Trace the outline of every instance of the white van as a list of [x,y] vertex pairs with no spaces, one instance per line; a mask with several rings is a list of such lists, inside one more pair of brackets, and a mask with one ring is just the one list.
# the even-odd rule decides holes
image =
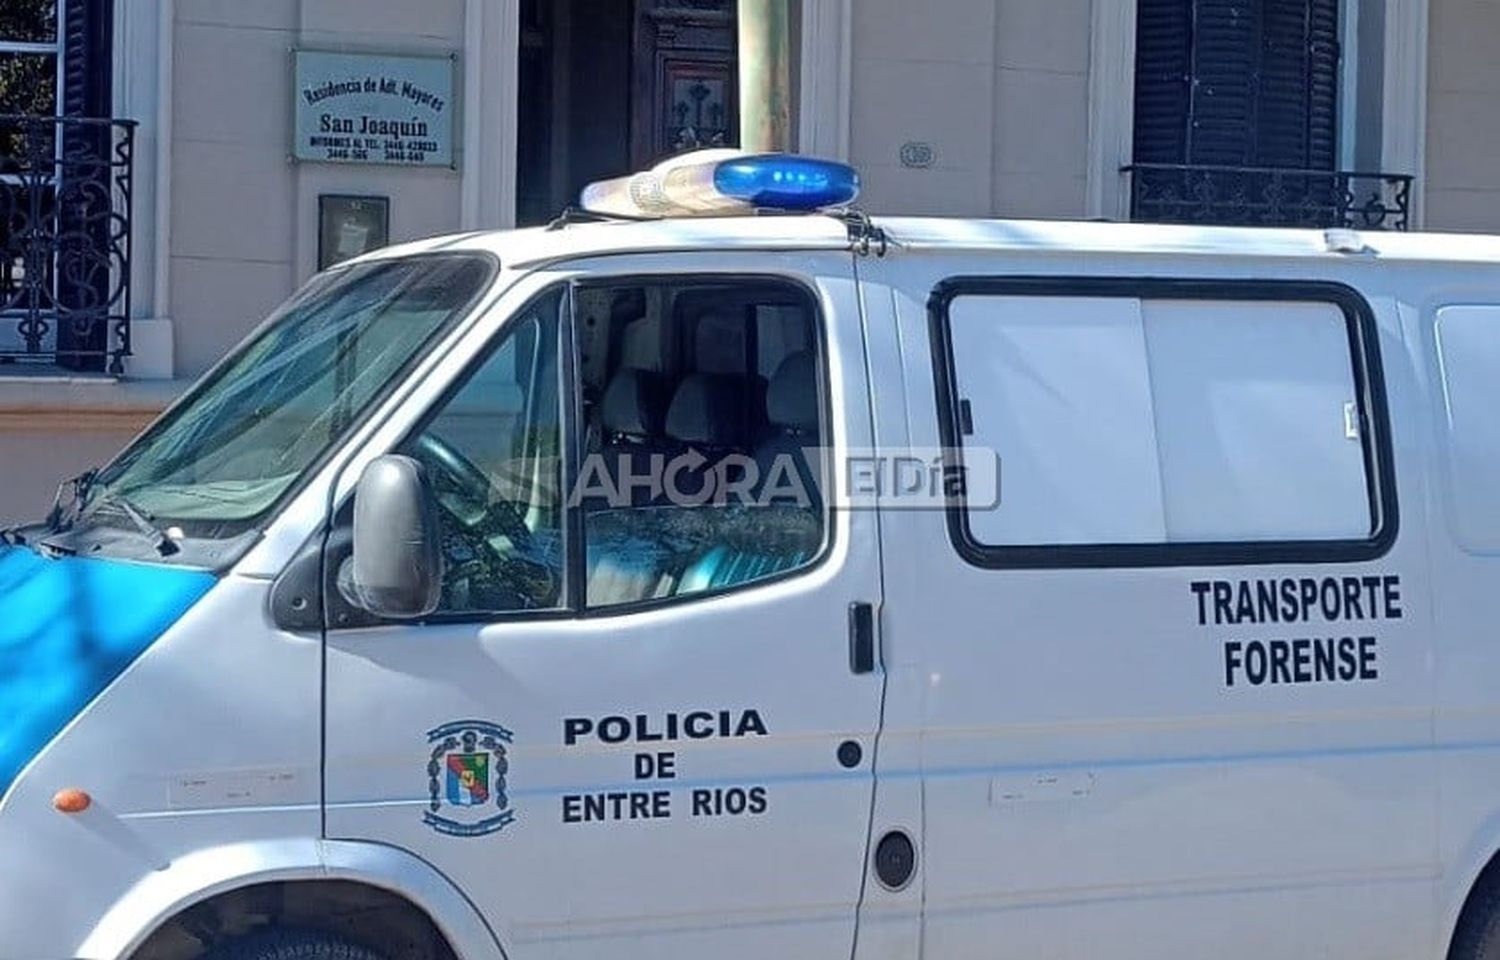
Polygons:
[[686,219],[670,213],[834,206],[852,197],[853,174],[833,164],[763,156],[693,158],[671,175],[593,192],[595,210],[643,208],[657,217],[441,238],[374,253],[317,277],[113,462],[76,480],[44,523],[6,532],[0,570],[0,956],[244,960],[800,958],[1500,958],[1500,239],[1151,226],[866,218],[837,211]]

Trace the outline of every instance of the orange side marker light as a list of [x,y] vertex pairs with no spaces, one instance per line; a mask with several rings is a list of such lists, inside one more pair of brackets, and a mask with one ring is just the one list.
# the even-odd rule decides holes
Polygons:
[[58,791],[53,797],[52,804],[57,811],[66,814],[77,814],[86,811],[92,803],[92,798],[87,792],[79,788],[65,788]]

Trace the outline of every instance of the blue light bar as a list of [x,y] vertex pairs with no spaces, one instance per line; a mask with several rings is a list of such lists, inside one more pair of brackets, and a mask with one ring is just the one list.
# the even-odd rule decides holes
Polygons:
[[791,154],[745,154],[728,148],[677,155],[642,173],[588,184],[580,196],[583,208],[602,214],[630,217],[680,217],[742,215],[765,209],[801,212],[844,206],[852,202],[859,193],[859,176],[853,168],[841,163]]
[[723,195],[744,201],[755,208],[806,211],[847,205],[857,197],[860,187],[858,173],[846,164],[796,155],[769,154],[748,156],[718,163],[713,175],[713,186]]

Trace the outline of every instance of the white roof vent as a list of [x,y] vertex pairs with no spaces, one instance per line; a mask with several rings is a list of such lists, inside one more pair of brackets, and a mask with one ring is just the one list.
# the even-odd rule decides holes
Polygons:
[[1374,253],[1372,249],[1364,242],[1359,232],[1353,229],[1339,228],[1331,228],[1324,231],[1325,248],[1329,253],[1352,254]]

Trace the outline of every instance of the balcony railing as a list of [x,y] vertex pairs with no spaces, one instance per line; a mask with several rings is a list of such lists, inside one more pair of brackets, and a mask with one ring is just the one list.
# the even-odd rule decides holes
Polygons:
[[0,373],[25,365],[121,374],[125,357],[130,355],[130,243],[134,122],[121,120],[0,115]]
[[1399,174],[1317,170],[1170,164],[1132,164],[1121,169],[1130,178],[1131,220],[1186,224],[1334,228],[1405,231],[1409,228],[1412,177]]

